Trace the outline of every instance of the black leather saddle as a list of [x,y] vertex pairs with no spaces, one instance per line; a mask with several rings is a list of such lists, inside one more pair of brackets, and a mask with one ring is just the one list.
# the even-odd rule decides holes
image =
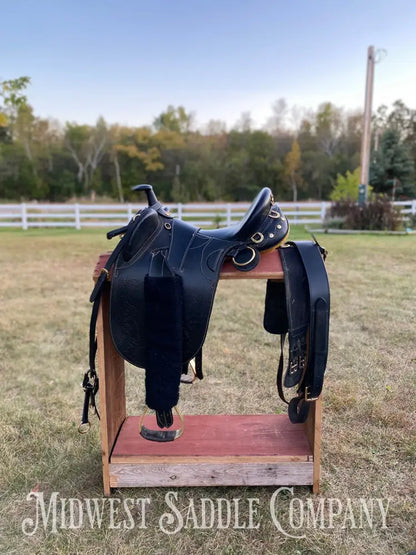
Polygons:
[[178,404],[181,376],[187,373],[190,361],[196,359],[195,376],[202,378],[201,350],[205,339],[221,267],[227,256],[239,271],[249,271],[257,265],[261,252],[278,248],[288,237],[289,225],[268,187],[259,192],[241,222],[229,227],[211,230],[202,230],[189,223],[173,218],[168,211],[157,199],[151,186],[146,184],[133,187],[137,191],[145,191],[149,205],[138,212],[126,226],[108,233],[108,239],[121,234],[121,239],[111,255],[97,282],[90,299],[94,303],[90,328],[90,369],[84,377],[85,400],[82,423],[88,424],[88,403],[92,401],[98,388],[98,379],[95,368],[95,325],[102,288],[111,268],[110,327],[114,345],[121,356],[134,365],[145,369],[146,405],[155,411],[159,430],[151,430],[140,424],[140,433],[144,438],[156,441],[171,441],[180,436],[183,430],[162,430],[171,427],[173,420],[172,412]]

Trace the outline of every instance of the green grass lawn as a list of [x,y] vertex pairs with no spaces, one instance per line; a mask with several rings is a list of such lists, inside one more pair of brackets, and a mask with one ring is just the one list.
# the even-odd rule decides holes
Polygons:
[[[99,254],[113,248],[116,240],[107,243],[104,231],[46,230],[0,231],[0,370],[2,389],[0,412],[0,553],[202,553],[241,554],[288,553],[405,553],[416,548],[416,386],[416,236],[318,236],[329,252],[327,264],[331,287],[330,353],[323,397],[322,500],[339,499],[344,506],[358,507],[360,498],[390,499],[385,528],[375,514],[373,528],[356,520],[335,518],[333,525],[315,528],[297,519],[291,533],[303,539],[291,538],[278,529],[272,519],[269,506],[275,488],[179,488],[177,504],[184,518],[189,514],[190,501],[203,498],[256,499],[258,528],[196,529],[192,524],[173,535],[164,534],[158,521],[167,510],[165,489],[126,489],[114,491],[115,504],[148,497],[147,528],[118,526],[106,510],[102,527],[69,527],[65,520],[56,531],[40,528],[30,537],[21,531],[24,520],[36,517],[35,502],[26,498],[31,490],[42,492],[48,501],[53,492],[59,492],[59,498],[102,499],[101,458],[98,420],[93,420],[92,432],[81,437],[77,431],[82,405],[81,379],[88,362],[89,293],[92,287],[92,272]],[[184,413],[269,413],[286,411],[274,390],[279,341],[262,329],[265,282],[245,280],[220,282],[205,349],[205,379],[181,392],[181,405]],[[139,414],[144,405],[142,370],[127,368],[128,413]],[[296,487],[293,493],[279,494],[277,514],[288,530],[288,515],[293,502],[319,504],[306,487]],[[301,239],[309,236],[299,228],[293,228],[291,238]],[[132,513],[137,523],[140,517],[137,506]],[[247,505],[242,505],[242,518],[247,515]]]

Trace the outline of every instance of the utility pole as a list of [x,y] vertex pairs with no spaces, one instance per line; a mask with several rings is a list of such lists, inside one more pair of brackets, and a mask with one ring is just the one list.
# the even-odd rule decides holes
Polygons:
[[372,103],[373,93],[374,71],[375,57],[374,46],[370,46],[368,49],[367,58],[367,64],[366,87],[365,96],[364,119],[364,125],[361,149],[361,170],[358,200],[359,205],[361,205],[367,200],[368,194],[369,168],[370,162],[371,140],[371,123]]

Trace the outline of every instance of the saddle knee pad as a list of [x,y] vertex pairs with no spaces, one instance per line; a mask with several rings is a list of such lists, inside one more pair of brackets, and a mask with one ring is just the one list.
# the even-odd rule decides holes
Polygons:
[[181,276],[153,277],[146,275],[144,283],[145,288],[146,346],[146,372],[145,376],[146,392],[146,403],[149,408],[158,411],[168,411],[178,404],[179,396],[179,389],[183,363],[183,285]]

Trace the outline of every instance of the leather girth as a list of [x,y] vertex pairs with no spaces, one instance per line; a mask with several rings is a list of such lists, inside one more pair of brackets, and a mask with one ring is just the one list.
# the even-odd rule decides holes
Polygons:
[[[277,387],[280,398],[289,405],[289,417],[293,423],[305,422],[311,402],[318,398],[322,390],[328,351],[330,302],[329,285],[323,257],[326,253],[315,241],[288,242],[280,251],[284,275],[284,284],[269,280],[267,285],[264,327],[268,332],[281,335],[281,352],[277,375]],[[297,395],[289,403],[285,398],[284,387],[291,388],[297,386]],[[284,345],[286,336],[288,336],[288,361],[286,371],[284,373]]]

